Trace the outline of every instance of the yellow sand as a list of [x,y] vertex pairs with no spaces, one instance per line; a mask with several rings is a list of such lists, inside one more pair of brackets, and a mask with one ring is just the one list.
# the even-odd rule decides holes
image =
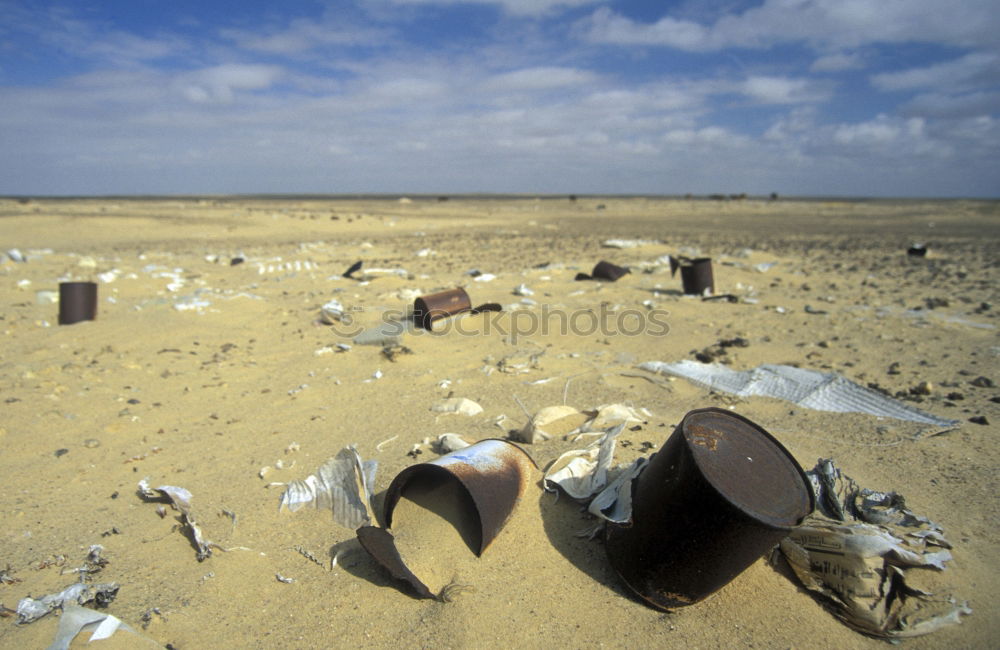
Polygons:
[[[956,559],[932,583],[975,609],[961,624],[906,643],[910,648],[990,647],[998,634],[1000,520],[995,486],[1000,389],[970,385],[980,375],[999,382],[1000,208],[993,202],[724,202],[607,198],[476,200],[438,202],[208,199],[0,201],[0,249],[18,248],[29,261],[0,263],[0,450],[1,564],[18,583],[0,585],[0,602],[13,609],[21,597],[62,590],[93,544],[102,544],[109,563],[94,579],[122,584],[111,611],[147,636],[176,648],[441,647],[739,647],[882,648],[884,644],[852,632],[784,574],[761,560],[705,603],[664,615],[633,599],[606,562],[602,543],[574,536],[594,523],[578,505],[533,487],[487,553],[462,567],[460,580],[474,587],[447,604],[414,599],[366,556],[326,511],[278,512],[279,482],[305,477],[345,445],[356,444],[363,458],[378,460],[377,493],[404,467],[436,456],[425,440],[452,431],[474,441],[522,428],[529,412],[564,402],[581,409],[623,401],[654,414],[640,430],[622,433],[617,462],[634,460],[645,442],[660,446],[687,410],[710,405],[730,406],[776,435],[806,468],[830,456],[861,485],[902,492],[911,508],[943,525]],[[751,346],[729,348],[727,363],[738,370],[766,363],[794,363],[902,392],[928,381],[933,389],[919,407],[963,423],[949,434],[919,437],[921,425],[856,414],[820,413],[768,398],[740,400],[714,395],[684,381],[651,381],[634,375],[643,360],[675,361],[737,335]],[[404,311],[415,295],[464,285],[474,302],[519,303],[511,290],[522,282],[535,291],[527,311],[463,317],[434,335],[411,335],[403,342],[412,352],[387,360],[376,346],[336,352],[348,330],[315,324],[321,305],[336,297],[362,326],[377,325],[385,310]],[[208,539],[226,548],[200,563],[172,513],[163,518],[135,493],[141,479],[191,490],[193,511]],[[661,265],[640,273],[639,264],[679,252],[713,257],[717,291],[756,299],[756,303],[708,303],[680,295],[680,281]],[[59,327],[56,306],[43,301],[62,279],[99,279],[98,320]],[[24,627],[0,620],[0,647],[47,647],[59,621],[51,616]],[[616,283],[573,282],[602,259],[637,269]],[[450,394],[475,400],[485,411],[474,417],[434,414],[429,406]],[[367,284],[335,277],[358,259],[367,268],[403,268],[410,275],[378,277]],[[654,311],[667,313],[668,335],[619,333]],[[540,467],[576,445],[557,439],[527,448]],[[628,250],[601,248],[610,237],[661,241]],[[929,244],[928,259],[909,259],[904,250],[915,241]],[[497,278],[479,283],[464,272],[476,268]],[[967,421],[985,415],[988,426]]]

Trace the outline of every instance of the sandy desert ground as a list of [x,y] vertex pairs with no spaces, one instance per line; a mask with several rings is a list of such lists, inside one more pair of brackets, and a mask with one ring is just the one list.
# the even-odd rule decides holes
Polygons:
[[[1000,521],[996,485],[1000,415],[1000,203],[968,201],[716,201],[602,197],[353,199],[215,198],[0,200],[0,250],[21,252],[0,262],[0,488],[1,604],[13,610],[21,598],[57,592],[73,582],[91,546],[100,543],[107,563],[92,580],[121,584],[108,610],[154,643],[175,648],[503,647],[875,648],[885,644],[847,628],[783,570],[761,559],[709,600],[665,614],[632,597],[608,563],[602,542],[575,536],[594,522],[580,505],[531,485],[508,524],[481,559],[445,543],[427,563],[448,566],[444,552],[454,553],[455,579],[470,587],[446,603],[415,598],[352,542],[355,535],[318,509],[278,512],[281,489],[266,485],[305,477],[348,444],[378,463],[377,499],[401,469],[438,456],[426,440],[451,431],[472,440],[506,436],[540,408],[565,403],[581,409],[618,402],[649,410],[647,422],[622,434],[615,463],[627,463],[661,445],[688,410],[708,406],[731,407],[778,437],[805,469],[828,457],[863,486],[899,491],[913,510],[939,523],[954,546],[947,570],[933,576],[935,590],[968,602],[973,614],[928,636],[903,641],[910,648],[987,648],[1000,636]],[[929,381],[910,404],[961,423],[947,430],[871,415],[819,412],[771,398],[737,399],[636,369],[640,362],[691,359],[720,340],[746,339],[715,360],[740,370],[771,362],[840,373],[854,382],[906,393]],[[353,327],[374,327],[387,312],[406,310],[415,296],[464,285],[474,303],[501,302],[504,313],[460,317],[439,332],[411,334],[391,360],[378,346],[336,347],[351,342],[352,327],[318,323],[321,305],[337,298],[353,316]],[[163,517],[136,493],[140,478],[185,488],[206,537],[226,548],[201,562],[170,509]],[[732,293],[740,302],[708,302],[682,294],[680,280],[656,260],[669,253],[712,256],[718,293]],[[100,301],[96,320],[60,327],[52,294],[64,280],[96,280]],[[48,647],[59,623],[55,614],[26,625],[0,618],[0,647]],[[602,258],[634,270],[615,283],[573,281]],[[524,447],[540,468],[579,444],[558,438]],[[430,407],[449,395],[475,400],[485,410],[472,417],[432,412]],[[624,312],[640,319],[663,312],[670,331],[621,326]],[[365,269],[404,269],[360,282],[340,275],[358,259]],[[541,327],[541,313],[578,315],[569,327]],[[104,647],[137,647],[136,637],[118,633]],[[605,248],[610,238],[650,241],[633,248]],[[906,255],[914,241],[928,244],[927,258]],[[522,283],[534,291],[530,306],[512,291]],[[609,328],[592,328],[592,314],[606,314]]]

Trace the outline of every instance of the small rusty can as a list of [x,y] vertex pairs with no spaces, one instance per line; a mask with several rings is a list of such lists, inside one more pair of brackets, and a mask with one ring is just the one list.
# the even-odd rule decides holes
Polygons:
[[698,258],[693,260],[688,264],[681,265],[680,268],[684,294],[693,295],[704,295],[707,289],[709,294],[714,293],[714,281],[711,258]]
[[615,281],[630,272],[628,268],[622,267],[603,260],[596,264],[591,274],[592,279],[599,279],[611,281]]
[[652,606],[664,610],[697,603],[723,587],[780,541],[814,508],[814,498],[808,479],[790,453],[764,429],[745,418],[722,409],[709,408],[690,411],[632,486],[633,513],[630,524],[608,524],[605,539],[610,562],[631,590]]
[[58,323],[63,326],[83,321],[95,320],[97,311],[97,284],[93,282],[64,282],[59,284],[59,308]]
[[429,331],[431,330],[433,322],[460,313],[471,310],[471,301],[465,290],[460,287],[416,298],[414,305],[414,323],[418,326]]

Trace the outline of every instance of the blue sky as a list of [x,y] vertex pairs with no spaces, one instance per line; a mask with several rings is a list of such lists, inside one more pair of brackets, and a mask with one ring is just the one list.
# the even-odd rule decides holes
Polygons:
[[728,193],[867,196],[1000,196],[1000,9],[995,0],[659,0],[361,0],[347,1],[75,0],[63,3],[0,0],[0,194],[471,192],[576,193]]

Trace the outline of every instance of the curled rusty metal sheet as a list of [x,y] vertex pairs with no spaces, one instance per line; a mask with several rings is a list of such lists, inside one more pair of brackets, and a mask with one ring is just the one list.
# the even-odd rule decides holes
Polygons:
[[597,263],[593,269],[590,275],[583,273],[579,273],[575,276],[575,280],[601,280],[614,281],[631,272],[628,268],[619,266],[603,260]]
[[477,511],[480,536],[476,554],[480,556],[504,526],[523,494],[531,478],[535,464],[525,451],[508,441],[497,439],[487,439],[429,462],[412,466],[399,473],[391,484],[385,496],[383,520],[387,528],[391,528],[393,511],[408,483],[420,475],[445,473],[458,480],[468,493]]
[[632,486],[632,521],[627,524],[609,524],[606,530],[606,548],[611,564],[632,590],[654,608],[667,609],[696,603],[724,586],[786,536],[813,509],[814,499],[808,479],[790,453],[766,431],[747,419],[722,409],[709,408],[690,411]]
[[387,570],[394,578],[408,582],[415,590],[419,597],[432,599],[437,598],[424,583],[406,567],[395,545],[393,537],[389,531],[374,526],[366,525],[357,529],[356,534],[361,544],[374,559]]
[[455,480],[467,496],[476,533],[468,543],[477,556],[481,555],[495,538],[508,520],[532,479],[537,467],[527,453],[507,440],[488,439],[450,453],[435,460],[406,468],[395,477],[385,495],[383,517],[384,529],[367,526],[358,529],[357,536],[370,555],[394,576],[411,584],[421,597],[438,598],[405,564],[397,549],[391,532],[393,511],[411,483],[418,481]]

